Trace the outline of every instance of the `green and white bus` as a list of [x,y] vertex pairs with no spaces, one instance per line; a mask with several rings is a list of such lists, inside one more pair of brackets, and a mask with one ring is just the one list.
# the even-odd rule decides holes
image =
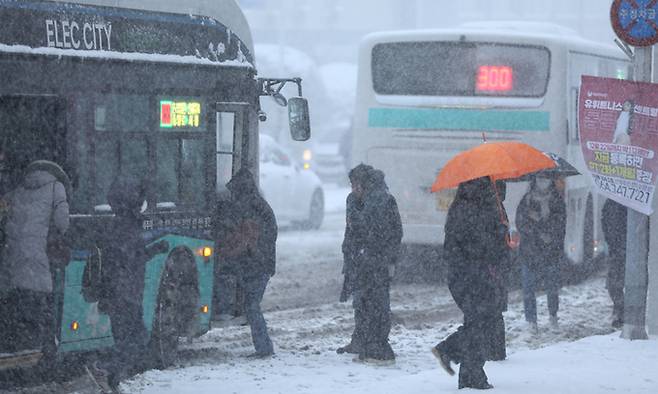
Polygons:
[[[391,191],[397,199],[404,227],[404,244],[431,251],[444,242],[443,224],[455,191],[431,195],[429,189],[441,167],[457,153],[482,143],[483,137],[490,141],[521,140],[542,150],[556,153],[576,166],[584,175],[586,167],[581,157],[577,121],[577,102],[581,74],[628,78],[630,62],[618,48],[582,39],[575,31],[551,24],[515,22],[479,22],[452,29],[417,31],[380,32],[369,35],[361,42],[353,132],[353,164],[366,163],[384,170]],[[565,252],[570,261],[577,264],[589,260],[603,249],[600,244],[599,217],[600,205],[586,176],[567,178],[565,191],[568,213]],[[527,184],[509,184],[506,205],[512,224],[518,203]]]
[[[161,363],[166,365],[176,353],[178,337],[200,335],[210,328],[216,254],[210,232],[216,193],[241,166],[258,173],[258,126],[261,95],[279,96],[279,88],[289,80],[257,79],[250,29],[236,0],[189,0],[185,2],[150,0],[28,1],[0,0],[0,138],[15,180],[28,162],[39,158],[60,163],[72,179],[73,189],[69,199],[70,209],[72,257],[64,269],[54,270],[57,337],[57,356],[106,348],[113,346],[110,318],[97,310],[97,304],[86,302],[81,292],[84,268],[112,213],[106,199],[108,188],[117,174],[134,175],[148,180],[143,227],[146,241],[168,240],[170,249],[147,263],[142,318]],[[288,100],[292,125],[303,125],[307,134],[308,114],[302,98]],[[16,355],[0,356],[0,366],[15,365]],[[22,354],[18,363],[38,359],[40,354]],[[302,94],[300,80],[294,81]]]

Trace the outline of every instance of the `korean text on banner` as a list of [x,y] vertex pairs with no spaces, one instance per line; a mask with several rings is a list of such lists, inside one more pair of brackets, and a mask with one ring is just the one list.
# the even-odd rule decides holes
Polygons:
[[652,213],[652,203],[658,169],[658,158],[655,153],[658,148],[658,84],[587,76],[582,76],[579,100],[579,119],[580,141],[584,159],[598,191],[605,196],[637,211],[648,215]]

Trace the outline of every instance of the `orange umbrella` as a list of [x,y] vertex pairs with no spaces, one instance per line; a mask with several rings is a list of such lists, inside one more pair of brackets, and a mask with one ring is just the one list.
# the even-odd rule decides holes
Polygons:
[[478,178],[487,176],[494,180],[501,180],[515,178],[532,172],[555,167],[556,163],[539,150],[527,144],[519,142],[487,142],[463,152],[450,159],[440,172],[431,188],[432,192],[456,187],[461,183]]

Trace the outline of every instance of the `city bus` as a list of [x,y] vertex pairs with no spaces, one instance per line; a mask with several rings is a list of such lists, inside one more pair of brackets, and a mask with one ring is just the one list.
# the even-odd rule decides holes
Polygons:
[[[0,0],[0,140],[9,165],[8,179],[19,179],[23,168],[33,160],[49,160],[60,164],[71,178],[69,241],[71,245],[71,260],[63,268],[53,269],[57,359],[73,354],[112,348],[111,320],[81,294],[82,276],[99,239],[113,213],[105,198],[111,183],[118,174],[144,178],[147,198],[143,206],[143,237],[149,242],[168,241],[169,250],[147,262],[142,319],[150,335],[151,347],[161,365],[168,365],[175,358],[179,337],[197,337],[210,329],[214,285],[215,243],[211,236],[212,216],[218,192],[238,169],[245,166],[258,175],[258,127],[261,96],[274,96],[281,102],[280,87],[289,81],[296,83],[301,97],[301,80],[257,78],[251,32],[242,11],[234,0],[191,0],[183,2],[151,0],[27,1]],[[287,100],[294,130],[303,132],[300,139],[308,138],[308,107],[300,96]],[[41,357],[40,352],[0,355],[0,368],[33,363]]]
[[[577,116],[577,104],[581,74],[628,79],[631,70],[629,60],[618,48],[586,40],[570,29],[550,24],[525,22],[479,22],[452,29],[380,32],[366,36],[360,45],[356,102],[353,131],[353,164],[367,163],[383,170],[392,193],[397,198],[404,228],[404,243],[413,260],[424,261],[423,256],[439,254],[444,237],[443,227],[455,190],[437,194],[430,193],[430,186],[443,165],[457,153],[487,141],[519,140],[563,157],[586,175],[586,167],[580,152]],[[565,252],[571,265],[582,265],[604,251],[599,217],[602,204],[592,192],[592,186],[588,177],[581,175],[567,178],[564,190],[568,213]],[[505,205],[513,225],[516,207],[527,188],[527,183],[509,183]]]

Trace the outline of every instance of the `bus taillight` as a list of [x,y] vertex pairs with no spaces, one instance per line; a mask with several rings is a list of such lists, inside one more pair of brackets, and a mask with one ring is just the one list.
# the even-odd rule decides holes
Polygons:
[[79,329],[79,323],[77,321],[73,321],[70,326],[71,330],[74,331],[78,331]]
[[206,314],[209,312],[209,306],[207,305],[203,305],[200,309],[201,313]]
[[212,256],[213,252],[213,248],[209,246],[203,246],[205,247],[201,247],[197,252],[198,255],[202,257],[207,261]]

